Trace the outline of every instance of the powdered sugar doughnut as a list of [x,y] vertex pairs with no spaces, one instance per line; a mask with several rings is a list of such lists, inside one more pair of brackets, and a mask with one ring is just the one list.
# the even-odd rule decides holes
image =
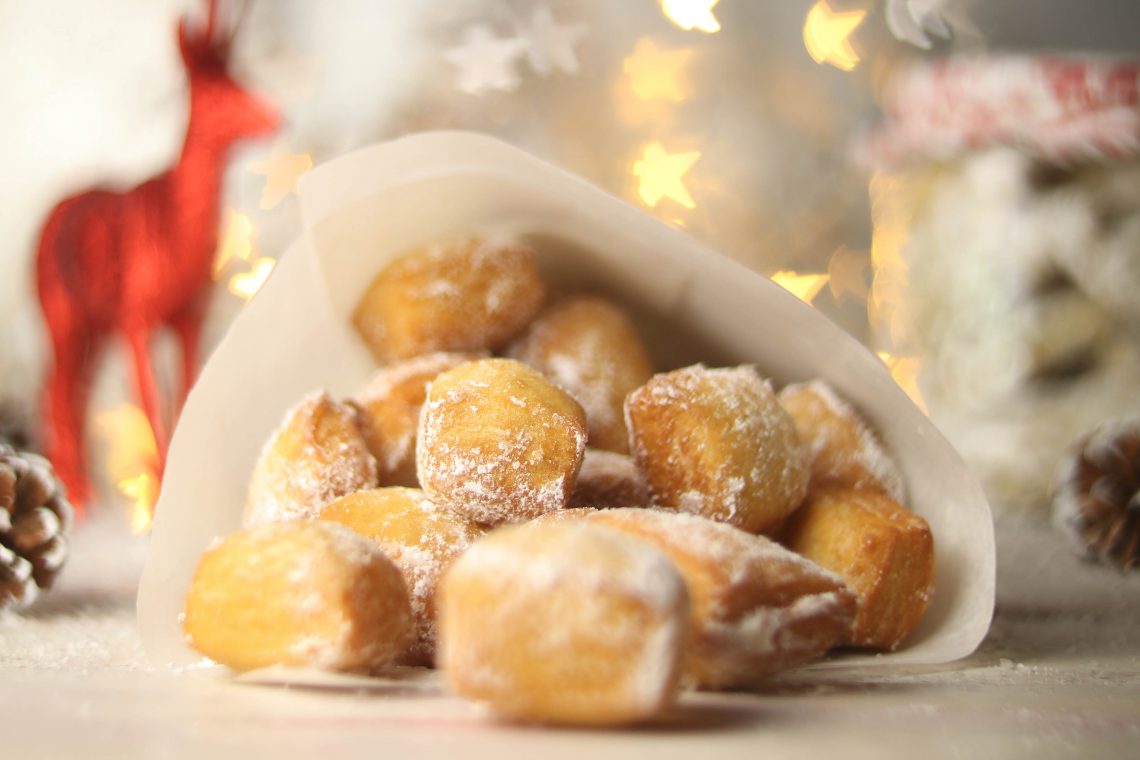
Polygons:
[[412,638],[412,620],[404,581],[394,564],[373,543],[342,526],[324,522],[294,521],[262,525],[227,536],[203,553],[191,583],[185,605],[183,626],[189,645],[215,661],[241,671],[278,664],[338,670],[359,670],[390,664],[405,651]]
[[431,384],[421,414],[416,450],[419,480],[430,500],[460,511],[479,522],[490,524],[523,521],[565,506],[581,464],[586,438],[585,415],[578,403],[531,368],[510,359],[487,359],[463,364],[436,377]]
[[570,506],[592,507],[605,509],[623,507],[647,507],[650,503],[648,487],[632,458],[624,454],[587,447],[570,501]]
[[858,646],[890,651],[896,649],[917,626],[934,596],[935,550],[930,528],[925,521],[879,491],[832,486],[813,490],[805,504],[790,520],[784,537],[787,547],[841,576],[858,597],[858,608],[849,643]]
[[810,488],[824,484],[878,489],[900,503],[904,498],[902,479],[898,468],[865,421],[851,405],[839,396],[829,384],[821,379],[787,386],[780,391],[778,398],[782,406],[792,417],[798,434],[806,449],[811,469]]
[[412,251],[390,262],[374,279],[352,313],[353,326],[381,364],[433,351],[476,351],[497,349],[517,334],[536,316],[544,298],[544,288],[534,263],[533,250],[521,243],[468,238]]
[[697,514],[757,533],[777,524],[801,503],[809,480],[806,460],[790,416],[781,408],[770,386],[750,365],[716,370],[697,365],[657,375],[630,395],[625,403],[633,456],[648,484],[653,501],[659,506]]
[[367,448],[359,423],[358,412],[351,406],[336,402],[325,391],[317,391],[307,396],[288,412],[281,426],[268,440],[253,471],[247,497],[244,518],[245,525],[310,517],[329,501],[353,491],[378,485],[377,463]]
[[560,724],[617,725],[640,721],[659,712],[675,699],[683,649],[688,631],[689,602],[684,583],[670,560],[651,546],[605,528],[576,522],[519,525],[498,529],[473,545],[447,572],[441,590],[441,656],[447,685],[458,695],[485,703],[497,714],[519,719]]
[[415,641],[403,661],[407,664],[430,665],[434,663],[436,643],[435,598],[440,577],[453,560],[461,554],[475,538],[483,533],[482,528],[462,515],[433,504],[419,488],[388,487],[355,492],[330,503],[318,515],[319,519],[339,523],[376,542],[401,571],[408,588],[416,632]]
[[603,297],[582,294],[565,298],[541,313],[523,336],[508,348],[507,354],[537,369],[563,388],[581,404],[586,412],[589,429],[589,442],[592,447],[625,453],[629,450],[628,435],[623,415],[623,402],[628,393],[645,383],[653,375],[653,363],[643,342],[632,322],[620,308]]
[[698,516],[661,510],[617,509],[598,511],[585,517],[588,523],[608,526],[653,544],[675,563],[686,583],[692,603],[692,640],[686,663],[686,675],[699,686],[711,689],[751,685],[774,673],[815,659],[849,638],[856,598],[839,577],[767,539]]
[[481,354],[470,352],[435,352],[385,366],[378,370],[355,399],[362,412],[362,429],[369,449],[377,461],[381,485],[414,487],[418,485],[415,458],[415,441],[420,411],[425,398],[428,383],[440,373],[467,361],[482,358]]

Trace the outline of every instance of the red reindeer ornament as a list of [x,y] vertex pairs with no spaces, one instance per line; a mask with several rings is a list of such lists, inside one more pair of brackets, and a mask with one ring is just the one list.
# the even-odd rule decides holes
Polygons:
[[131,352],[138,397],[152,428],[159,453],[156,472],[162,472],[168,436],[149,350],[152,337],[165,325],[174,329],[181,350],[182,382],[179,409],[197,373],[200,332],[209,289],[219,221],[221,185],[228,151],[239,140],[270,134],[277,128],[278,114],[232,79],[226,70],[232,38],[218,39],[215,6],[211,1],[205,30],[195,31],[183,20],[178,27],[178,44],[188,77],[189,119],[183,148],[174,166],[126,192],[99,187],[65,199],[52,210],[43,228],[36,259],[38,294],[50,334],[54,361],[46,376],[43,418],[46,452],[77,507],[91,500],[84,432],[89,391],[100,354],[113,333],[120,332]]

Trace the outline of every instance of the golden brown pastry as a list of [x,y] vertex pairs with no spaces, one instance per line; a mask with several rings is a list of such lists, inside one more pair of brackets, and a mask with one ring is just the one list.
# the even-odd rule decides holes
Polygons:
[[862,416],[825,381],[816,380],[787,386],[777,395],[780,403],[793,419],[797,432],[807,451],[811,469],[809,489],[829,485],[878,489],[896,501],[903,501],[902,479],[898,469]]
[[841,576],[858,596],[859,604],[850,642],[857,646],[890,651],[897,648],[918,624],[933,596],[935,559],[933,539],[927,522],[876,490],[832,487],[818,489],[789,522],[783,539],[789,548]]
[[499,348],[528,325],[541,308],[545,291],[537,270],[532,249],[522,243],[467,238],[412,251],[390,262],[374,279],[355,308],[352,321],[358,333],[381,364],[436,351],[487,351]]
[[658,713],[675,699],[688,624],[689,605],[684,583],[670,560],[647,544],[603,527],[576,522],[517,525],[498,529],[476,543],[451,566],[441,589],[441,658],[448,687],[458,695],[487,704],[497,714],[511,718],[557,724],[618,725],[641,721]]
[[629,393],[649,380],[655,370],[648,351],[630,319],[617,305],[600,296],[580,294],[563,299],[540,314],[524,335],[508,348],[508,355],[537,369],[567,391],[582,405],[587,415],[590,446],[626,454],[629,450],[628,435],[623,414],[624,399]]
[[686,662],[686,675],[699,687],[710,688],[749,686],[776,672],[814,660],[849,637],[856,604],[855,597],[840,578],[766,538],[697,516],[662,510],[616,509],[598,511],[585,517],[587,523],[604,525],[653,544],[674,562],[684,578],[692,601],[692,640]]
[[631,456],[609,451],[587,447],[579,473],[570,500],[570,506],[577,506],[601,508],[636,507],[647,507],[650,503],[648,488]]
[[245,526],[312,516],[329,501],[356,490],[374,487],[378,484],[377,464],[367,447],[360,427],[358,411],[349,405],[336,402],[323,390],[307,396],[288,412],[281,426],[268,440],[255,466],[249,486],[244,516]]
[[421,415],[416,451],[419,480],[430,500],[465,513],[473,520],[490,525],[523,521],[565,506],[581,464],[586,438],[585,415],[577,402],[530,367],[510,359],[488,359],[465,363],[436,377],[431,384]]
[[412,641],[412,620],[404,581],[394,564],[373,543],[342,526],[323,522],[301,520],[261,525],[228,536],[203,553],[186,598],[183,628],[190,646],[215,661],[240,671],[273,665],[304,666],[335,670],[365,670],[394,662]]
[[395,562],[407,584],[416,631],[415,641],[403,661],[407,664],[430,665],[434,663],[436,643],[435,599],[437,586],[444,571],[484,530],[460,514],[432,504],[419,488],[387,487],[354,492],[329,504],[318,515],[319,519],[339,523],[372,540]]
[[780,406],[768,383],[750,366],[714,370],[698,365],[657,375],[627,398],[626,407],[633,457],[646,480],[655,505],[693,513],[756,533],[776,525],[800,504],[807,489],[808,471],[806,459],[790,416]]
[[362,428],[369,450],[377,460],[379,471],[379,482],[386,486],[418,487],[415,457],[415,440],[421,407],[426,397],[427,385],[440,373],[464,362],[482,358],[479,353],[435,352],[391,364],[379,369],[355,399],[362,412]]

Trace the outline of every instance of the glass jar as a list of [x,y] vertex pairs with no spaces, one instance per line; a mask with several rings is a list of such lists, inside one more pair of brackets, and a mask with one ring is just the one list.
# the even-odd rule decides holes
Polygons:
[[1047,516],[1056,475],[1075,439],[1099,422],[1140,411],[1140,164],[1140,61],[1074,57],[972,57],[911,66],[895,74],[884,91],[885,124],[866,144],[874,169],[871,184],[874,279],[869,307],[875,343],[896,368],[912,367],[916,378],[914,395],[982,480],[996,513]]

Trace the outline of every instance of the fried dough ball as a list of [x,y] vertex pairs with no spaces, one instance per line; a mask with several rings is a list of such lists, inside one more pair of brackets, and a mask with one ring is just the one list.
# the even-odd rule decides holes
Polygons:
[[545,295],[531,248],[520,243],[469,238],[415,250],[392,261],[376,276],[356,306],[352,319],[355,329],[381,364],[436,351],[480,351],[498,349],[530,323],[541,307]]
[[213,660],[240,671],[273,665],[304,666],[333,670],[364,670],[390,664],[403,654],[412,639],[412,620],[405,583],[395,565],[371,542],[343,526],[322,522],[300,520],[260,525],[228,536],[203,553],[188,591],[182,625],[190,646]]
[[545,513],[528,522],[528,524],[558,523],[565,521],[575,521],[583,518],[598,511],[595,507],[569,507]]
[[527,365],[508,359],[486,359],[463,364],[436,377],[430,386],[421,414],[416,453],[419,481],[430,500],[457,510],[486,525],[523,521],[565,506],[581,464],[586,440],[585,414],[576,401]]
[[644,720],[665,709],[676,697],[682,655],[688,631],[689,603],[685,585],[672,563],[657,549],[615,531],[578,522],[517,525],[498,529],[473,545],[446,573],[441,591],[441,655],[447,686],[459,696],[486,703],[496,714],[512,718],[553,724],[620,725]]
[[415,440],[421,407],[426,397],[427,385],[440,373],[464,362],[482,358],[480,353],[436,352],[412,358],[380,368],[354,400],[362,411],[362,428],[369,450],[377,460],[379,471],[379,482],[384,485],[413,487],[418,486],[415,457]]
[[415,642],[402,662],[406,664],[433,665],[436,645],[435,599],[438,583],[444,571],[484,530],[460,514],[432,504],[420,489],[401,487],[386,487],[355,492],[330,503],[318,515],[319,519],[339,523],[372,540],[395,562],[407,585],[416,632]]
[[604,298],[592,295],[578,295],[565,298],[541,313],[523,336],[508,348],[508,356],[522,361],[537,369],[567,391],[581,404],[586,412],[589,429],[589,444],[593,447],[623,453],[629,452],[628,434],[623,414],[624,399],[629,393],[649,380],[655,370],[648,351],[629,317],[615,304]]
[[858,596],[859,603],[850,643],[857,646],[890,651],[898,648],[919,622],[933,597],[935,556],[932,536],[927,522],[880,492],[872,490],[830,487],[812,493],[807,502],[790,520],[784,540],[789,548],[841,576]]
[[631,456],[608,451],[586,447],[581,468],[570,499],[570,506],[594,507],[603,509],[625,507],[647,507],[650,503],[648,488]]
[[829,485],[877,489],[896,501],[902,501],[904,497],[902,479],[898,468],[862,416],[824,380],[788,385],[777,394],[780,403],[793,419],[797,432],[807,451],[811,469],[809,489]]
[[325,391],[317,391],[307,396],[287,413],[281,426],[268,440],[256,464],[250,481],[244,515],[244,525],[311,517],[328,502],[352,491],[378,486],[377,462],[369,452],[361,430],[358,411],[349,405],[336,402]]
[[802,502],[808,482],[807,462],[791,419],[779,404],[768,383],[750,366],[716,369],[697,365],[657,375],[630,395],[625,403],[633,456],[647,482],[655,505],[700,515],[757,533],[776,525]]
[[602,510],[586,516],[586,522],[616,529],[654,545],[674,562],[685,580],[692,602],[691,625],[693,636],[686,662],[686,676],[702,688],[725,688],[751,685],[772,674],[818,658],[834,646],[848,640],[857,599],[839,577],[762,536],[754,535],[698,516],[668,511],[639,509]]

